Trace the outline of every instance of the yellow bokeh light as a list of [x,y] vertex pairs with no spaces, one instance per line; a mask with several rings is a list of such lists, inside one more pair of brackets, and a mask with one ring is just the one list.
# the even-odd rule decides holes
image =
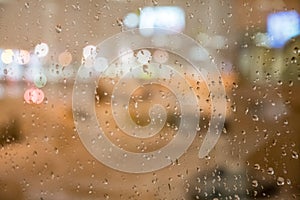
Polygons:
[[59,64],[63,66],[67,66],[71,63],[72,59],[72,54],[70,52],[66,51],[65,51],[61,53],[58,58]]
[[3,51],[1,55],[1,59],[3,63],[8,64],[12,63],[14,56],[14,54],[12,50],[11,49],[7,49]]

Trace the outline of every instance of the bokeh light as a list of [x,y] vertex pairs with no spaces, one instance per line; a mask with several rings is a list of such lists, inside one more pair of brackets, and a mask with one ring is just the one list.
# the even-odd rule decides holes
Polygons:
[[119,54],[120,58],[120,60],[123,62],[121,63],[129,64],[135,61],[136,58],[134,56],[134,51],[128,48],[127,49],[125,48],[126,49],[121,49]]
[[153,53],[153,57],[156,62],[161,63],[166,63],[168,61],[169,57],[169,56],[168,52],[161,50],[157,50]]
[[17,52],[16,50],[15,56],[16,62],[21,65],[24,65],[29,63],[30,59],[30,53],[26,50],[18,50]]
[[63,66],[67,66],[70,65],[71,61],[72,63],[72,54],[70,52],[66,51],[65,51],[61,53],[58,58],[59,64]]
[[143,49],[143,50],[138,51],[137,56],[136,54],[137,60],[139,63],[144,65],[145,64],[149,63],[150,62],[152,58],[151,53],[150,51],[146,50]]
[[92,45],[89,45],[83,48],[83,58],[85,59],[91,56],[91,57],[95,58],[96,56],[96,46]]
[[45,95],[44,97],[44,93],[41,89],[35,88],[29,88],[31,89],[27,89],[24,94],[24,99],[26,103],[30,104],[34,103],[32,104],[39,104],[43,102]]
[[47,82],[47,77],[42,73],[38,74],[36,74],[34,78],[34,83],[36,87],[41,88],[45,86]]
[[39,57],[44,57],[48,54],[49,50],[49,46],[45,43],[39,43],[41,44],[37,44],[35,47],[35,49],[34,53]]
[[1,55],[1,59],[3,63],[8,64],[12,63],[14,56],[14,54],[12,50],[11,49],[7,49],[3,51]]
[[124,25],[129,28],[134,28],[138,26],[139,22],[139,16],[135,13],[130,13],[126,15],[124,19]]
[[174,31],[179,32],[183,31],[185,27],[185,13],[180,7],[172,6],[159,6],[155,7],[146,7],[142,9],[140,17],[139,24],[141,34],[145,36],[149,36],[153,34],[153,30],[144,28],[154,28],[169,29]]

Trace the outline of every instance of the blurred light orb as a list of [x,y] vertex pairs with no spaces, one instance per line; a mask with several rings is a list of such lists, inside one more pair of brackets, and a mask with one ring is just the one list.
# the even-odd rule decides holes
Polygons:
[[97,72],[103,72],[108,66],[108,62],[106,58],[102,57],[98,57],[97,59],[96,57],[94,68]]
[[129,28],[136,28],[139,24],[139,16],[135,13],[130,13],[126,15],[123,22],[124,22],[125,26]]
[[158,6],[156,7],[146,7],[141,10],[140,18],[139,23],[140,33],[144,36],[149,36],[153,35],[155,31],[154,30],[153,28],[158,28],[163,29],[172,30],[176,32],[180,32],[184,30],[185,26],[185,13],[183,9],[179,7],[175,6]]
[[24,99],[26,103],[30,104],[34,103],[35,104],[39,104],[43,102],[45,95],[44,97],[44,93],[41,89],[35,88],[29,88],[31,89],[27,89],[24,94]]
[[270,39],[270,46],[273,48],[282,48],[291,38],[295,37],[300,34],[300,15],[297,11],[293,10],[289,11],[283,11],[269,14],[267,20],[267,32],[268,36]]
[[47,82],[47,77],[42,73],[40,74],[36,74],[34,77],[34,83],[36,87],[41,88],[45,86]]
[[24,65],[29,63],[30,59],[30,53],[28,51],[24,50],[18,50],[16,53],[16,62],[21,65]]
[[71,61],[72,63],[72,54],[69,52],[67,51],[65,51],[61,53],[60,54],[58,57],[59,64],[63,66],[67,66],[70,65]]
[[163,50],[157,50],[153,53],[153,57],[155,61],[162,64],[162,63],[166,63],[169,59],[169,55],[168,52],[167,52]]
[[95,58],[97,54],[96,50],[96,46],[92,45],[89,45],[83,48],[83,58],[86,59],[89,57]]
[[119,54],[120,58],[120,60],[123,62],[121,63],[129,64],[134,62],[135,61],[134,52],[134,51],[128,48],[127,49],[125,48],[126,49],[121,49]]
[[209,59],[209,55],[208,51],[204,48],[199,46],[200,47],[195,47],[190,50],[190,55],[193,60],[198,61],[202,61],[207,60]]
[[7,49],[3,51],[1,55],[1,59],[3,63],[8,64],[12,63],[12,62],[14,58],[14,54],[12,50],[11,49]]
[[269,48],[271,47],[270,43],[270,39],[268,35],[266,34],[268,33],[263,33],[259,32],[255,34],[255,40],[254,38],[256,46],[259,46]]
[[219,35],[215,35],[214,37],[213,35],[210,45],[210,47],[214,49],[225,49],[226,47],[226,38],[223,36]]
[[49,46],[45,43],[39,43],[41,44],[37,44],[35,47],[34,54],[35,54],[39,57],[44,57],[48,54],[49,50]]
[[197,40],[202,46],[206,47],[208,46],[210,41],[211,41],[211,37],[207,34],[203,32],[201,32],[197,34],[196,38]]
[[142,50],[138,51],[137,56],[136,54],[137,60],[139,63],[145,65],[143,64],[148,64],[151,60],[152,59],[151,52],[147,50],[142,49],[144,50]]

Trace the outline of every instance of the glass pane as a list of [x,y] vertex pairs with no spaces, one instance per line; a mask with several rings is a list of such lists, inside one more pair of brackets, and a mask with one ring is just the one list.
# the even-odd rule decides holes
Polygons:
[[300,109],[298,93],[300,89],[300,2],[296,0],[254,0],[202,0],[105,0],[47,1],[0,0],[0,193],[0,200],[20,199],[73,199],[212,199],[300,199],[299,125]]

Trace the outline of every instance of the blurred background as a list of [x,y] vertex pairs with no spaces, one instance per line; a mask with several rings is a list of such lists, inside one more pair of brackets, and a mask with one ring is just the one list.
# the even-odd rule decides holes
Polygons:
[[[300,163],[299,159],[300,147],[299,123],[300,115],[300,57],[300,4],[299,0],[131,0],[0,0],[0,170],[0,200],[19,199],[188,199],[300,199]],[[213,60],[220,72],[225,86],[227,103],[227,113],[224,128],[219,141],[213,150],[203,159],[197,158],[199,146],[202,142],[209,124],[210,114],[209,90],[198,77],[188,73],[185,77],[198,96],[201,113],[198,132],[195,140],[186,153],[168,167],[151,173],[137,174],[123,173],[110,168],[97,161],[85,148],[80,140],[73,120],[72,103],[72,94],[73,86],[78,70],[82,66],[89,68],[90,60],[97,51],[97,45],[115,34],[137,28],[167,28],[187,35],[199,43],[201,47],[194,56],[203,61]],[[180,114],[176,109],[176,101],[173,95],[162,101],[167,105],[172,105],[168,110],[168,122],[159,136],[148,140],[136,140],[132,142],[123,137],[114,120],[110,109],[113,87],[123,73],[130,71],[129,59],[144,65],[150,63],[145,52],[158,63],[166,63],[170,66],[181,67],[190,64],[178,55],[153,49],[143,52],[128,50],[110,65],[110,69],[100,78],[95,96],[98,118],[109,138],[116,145],[134,152],[150,151],[161,147],[172,139],[172,134],[176,134],[176,126],[180,120]],[[148,109],[150,104],[161,101],[160,95],[166,92],[166,88],[150,86],[141,88],[135,92],[129,105],[132,118],[139,126],[149,123]],[[135,102],[141,102],[139,107]]]

